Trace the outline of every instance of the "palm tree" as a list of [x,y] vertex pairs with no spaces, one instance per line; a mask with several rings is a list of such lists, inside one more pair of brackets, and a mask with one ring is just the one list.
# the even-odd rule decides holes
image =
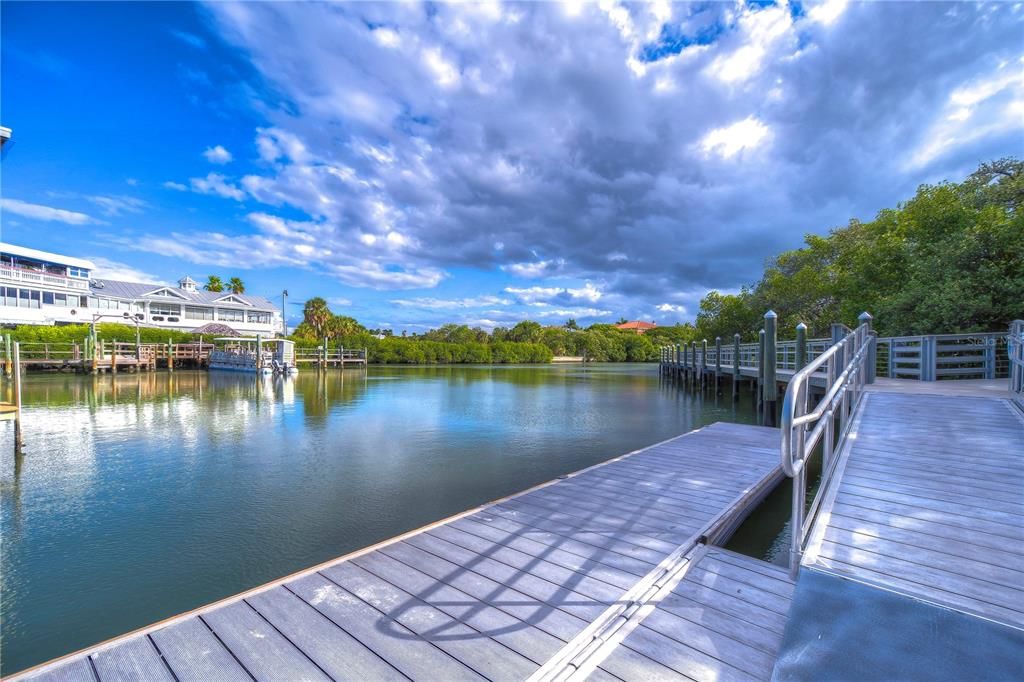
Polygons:
[[315,297],[306,301],[303,311],[304,321],[315,333],[317,338],[319,339],[324,337],[328,325],[333,316],[325,300],[321,297]]
[[213,275],[208,275],[208,279],[204,287],[205,290],[211,292],[222,292],[224,289],[224,284],[220,277]]
[[245,285],[243,281],[238,277],[232,277],[228,280],[227,285],[230,291],[235,294],[243,294],[245,291]]

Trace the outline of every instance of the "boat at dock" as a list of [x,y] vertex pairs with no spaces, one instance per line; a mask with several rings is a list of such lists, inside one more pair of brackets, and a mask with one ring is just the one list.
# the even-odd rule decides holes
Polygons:
[[211,370],[235,371],[267,375],[296,373],[298,369],[295,362],[294,342],[284,339],[264,339],[258,336],[253,338],[241,337],[224,337],[215,339],[215,347],[210,353],[207,367]]

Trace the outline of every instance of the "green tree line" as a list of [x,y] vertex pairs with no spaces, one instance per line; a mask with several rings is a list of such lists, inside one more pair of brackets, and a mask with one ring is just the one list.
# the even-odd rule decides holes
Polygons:
[[697,338],[730,338],[737,332],[754,341],[765,311],[771,309],[777,312],[782,333],[803,321],[813,336],[826,336],[831,322],[842,322],[852,327],[861,311],[870,311],[879,334],[888,336],[1004,330],[1013,319],[1024,316],[1024,217],[1019,210],[1024,202],[1024,161],[1007,158],[983,164],[963,182],[920,186],[914,197],[894,208],[882,209],[870,223],[854,220],[824,236],[806,235],[804,247],[780,254],[769,262],[760,280],[734,295],[711,291],[702,299],[696,322]]
[[492,332],[459,324],[446,324],[422,334],[395,336],[387,330],[368,330],[352,317],[332,314],[325,300],[318,297],[306,301],[302,322],[290,337],[301,347],[318,347],[326,338],[329,347],[368,348],[371,362],[420,364],[445,363],[497,363],[550,362],[554,356],[584,357],[593,361],[652,361],[658,358],[658,348],[668,343],[686,342],[694,338],[694,327],[688,324],[655,328],[642,335],[618,329],[614,325],[600,324],[582,330],[573,319],[560,326],[545,326],[527,319],[509,328],[497,327]]

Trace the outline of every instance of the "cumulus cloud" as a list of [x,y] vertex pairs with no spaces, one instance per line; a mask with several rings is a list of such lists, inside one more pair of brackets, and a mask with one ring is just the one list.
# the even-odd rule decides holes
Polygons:
[[233,158],[232,154],[227,149],[220,145],[215,145],[217,146],[207,148],[203,153],[203,155],[208,162],[219,165],[223,165],[231,162]]
[[[619,3],[370,4],[214,3],[208,6],[211,30],[249,59],[258,77],[250,86],[266,123],[252,132],[260,164],[236,181],[214,173],[191,181],[193,191],[263,203],[262,213],[304,217],[300,225],[251,222],[249,239],[347,284],[384,288],[435,287],[463,268],[502,273],[567,291],[548,303],[554,311],[573,308],[569,289],[600,281],[601,300],[580,298],[575,303],[632,317],[684,313],[657,309],[667,301],[691,310],[707,288],[734,289],[758,276],[766,256],[798,245],[806,232],[825,230],[908,197],[921,182],[961,177],[981,160],[1005,155],[1021,148],[1020,38],[1024,14],[1007,4],[877,3],[752,3]],[[554,285],[551,278],[572,278],[573,284]]]
[[81,225],[96,222],[93,218],[84,213],[30,203],[18,199],[2,198],[0,202],[0,210],[34,220],[49,222],[60,222],[72,225]]
[[239,201],[245,199],[245,192],[226,178],[224,175],[211,172],[204,178],[191,178],[190,183],[192,190],[198,193],[214,195]]

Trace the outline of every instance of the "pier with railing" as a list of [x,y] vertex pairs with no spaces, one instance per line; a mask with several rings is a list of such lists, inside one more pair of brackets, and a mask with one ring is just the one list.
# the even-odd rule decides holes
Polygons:
[[[1008,333],[879,339],[866,313],[855,330],[834,325],[831,338],[778,341],[774,314],[767,314],[759,343],[665,348],[660,369],[686,388],[754,384],[767,422],[778,415],[780,429],[718,423],[619,457],[26,671],[16,679],[50,680],[183,679],[277,679],[704,680],[1019,679],[1024,653],[1024,321],[1013,322]],[[788,569],[721,548],[739,524],[785,476],[792,479]]]

